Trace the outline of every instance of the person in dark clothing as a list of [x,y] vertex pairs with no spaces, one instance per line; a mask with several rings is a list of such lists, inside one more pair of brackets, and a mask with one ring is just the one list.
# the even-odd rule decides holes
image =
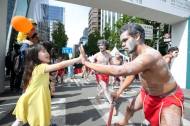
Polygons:
[[11,51],[12,50],[8,51],[6,56],[5,59],[5,63],[6,71],[5,75],[8,76],[10,75],[11,63]]
[[38,34],[36,32],[32,31],[31,31],[33,33],[28,33],[27,36],[26,40],[23,40],[19,51],[19,61],[18,68],[16,70],[16,78],[15,82],[16,80],[15,85],[16,83],[15,87],[17,91],[20,91],[22,82],[22,78],[24,69],[25,59],[24,61],[25,57],[25,53],[28,48],[33,45],[38,43],[39,41]]
[[16,80],[15,82],[16,78],[16,71],[15,71],[18,64],[16,63],[18,62],[17,59],[19,55],[19,53],[20,45],[18,44],[14,44],[13,50],[11,52],[11,57],[10,64],[12,64],[10,68],[11,77],[10,78],[10,88],[12,92],[16,87]]

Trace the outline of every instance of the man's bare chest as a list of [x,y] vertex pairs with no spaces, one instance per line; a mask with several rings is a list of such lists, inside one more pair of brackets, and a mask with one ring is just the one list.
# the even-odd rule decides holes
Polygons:
[[110,57],[105,55],[101,55],[97,56],[96,60],[97,58],[97,63],[106,64],[110,63],[109,62]]
[[148,82],[153,82],[155,79],[156,81],[157,75],[154,74],[154,72],[147,70],[148,71],[140,72],[139,75],[140,79],[141,79]]

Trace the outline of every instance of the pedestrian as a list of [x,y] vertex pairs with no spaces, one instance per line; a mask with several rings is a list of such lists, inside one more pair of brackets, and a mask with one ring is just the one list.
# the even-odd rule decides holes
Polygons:
[[179,51],[178,47],[171,47],[170,49],[169,47],[167,54],[164,56],[163,57],[168,64],[169,68],[171,68],[171,66],[172,60],[178,56]]
[[51,99],[49,87],[49,72],[58,70],[58,69],[66,67],[77,62],[80,62],[81,58],[80,57],[72,59],[72,60],[63,61],[59,63],[49,65],[50,60],[50,56],[48,52],[46,50],[43,45],[39,44],[36,44],[31,47],[26,51],[25,68],[23,76],[23,83],[26,90],[25,91],[21,96],[17,102],[16,106],[13,112],[14,115],[16,115],[16,121],[11,125],[14,126],[18,126],[18,125],[27,123],[31,126],[48,126],[50,125],[51,113]]
[[5,56],[5,62],[6,74],[5,72],[6,77],[10,76],[11,68],[12,64],[11,63],[11,56],[12,58],[11,54],[12,50],[10,50],[6,53],[8,54]]
[[13,90],[17,87],[16,80],[17,80],[16,77],[16,71],[18,70],[16,70],[18,66],[17,67],[19,60],[18,62],[19,58],[18,59],[19,56],[20,44],[16,43],[13,45],[13,49],[11,53],[11,62],[9,63],[13,64],[11,66],[11,72],[10,83],[10,87],[11,91],[15,91]]
[[82,62],[88,67],[102,73],[114,75],[134,75],[139,74],[140,79],[142,86],[140,92],[136,98],[132,101],[126,109],[125,115],[124,119],[121,120],[115,125],[120,126],[127,125],[129,120],[135,112],[143,108],[145,117],[149,122],[151,126],[181,126],[182,124],[183,107],[184,95],[181,89],[173,77],[169,69],[167,64],[161,54],[156,50],[150,47],[145,44],[145,31],[139,24],[130,23],[123,26],[121,30],[120,40],[124,46],[126,51],[136,57],[135,59],[128,63],[126,63],[120,66],[108,65],[99,64],[91,63],[85,60],[85,52],[81,46],[81,54],[83,54],[83,58]]
[[[123,58],[119,51],[116,52],[114,57],[112,57],[112,64],[115,65],[122,65],[123,63]],[[116,86],[120,86],[122,83],[124,79],[123,80],[123,76],[113,76],[112,81],[113,79],[112,83],[114,88],[114,84]]]
[[22,78],[24,70],[25,54],[26,50],[31,46],[38,43],[39,41],[38,35],[34,29],[36,28],[33,28],[30,32],[26,34],[26,39],[23,39],[21,43],[20,41],[21,45],[20,50],[19,49],[19,54],[16,58],[15,66],[18,66],[16,67],[15,68],[16,78],[15,83],[15,87],[18,92],[20,91],[22,86],[21,87],[22,82]]

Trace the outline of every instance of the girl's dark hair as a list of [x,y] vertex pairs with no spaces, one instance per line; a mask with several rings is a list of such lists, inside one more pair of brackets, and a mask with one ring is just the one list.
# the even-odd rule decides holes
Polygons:
[[41,43],[50,55],[51,52],[52,47],[53,49],[53,43],[46,41],[45,42],[41,42]]
[[31,78],[32,74],[33,71],[35,66],[41,64],[41,62],[38,58],[38,55],[39,51],[43,49],[44,48],[42,44],[36,44],[32,46],[26,50],[25,63],[24,69],[23,80],[23,88],[26,89],[28,85]]
[[145,38],[145,32],[143,28],[139,25],[134,23],[127,23],[129,24],[125,24],[120,30],[120,34],[121,34],[126,31],[128,31],[128,34],[133,37],[138,34],[139,34],[141,39],[144,40]]

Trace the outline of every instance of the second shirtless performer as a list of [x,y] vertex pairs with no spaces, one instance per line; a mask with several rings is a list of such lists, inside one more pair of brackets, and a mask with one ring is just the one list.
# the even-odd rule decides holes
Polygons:
[[[106,65],[111,64],[111,58],[112,58],[110,53],[106,50],[107,45],[108,47],[108,42],[106,40],[102,39],[100,40],[98,40],[97,44],[100,51],[93,56],[93,62],[97,64],[101,64]],[[104,93],[104,94],[109,102],[110,104],[112,101],[112,100],[110,92],[108,90],[109,79],[109,75],[107,74],[105,74],[97,72],[95,73],[97,82],[98,86],[97,84],[99,90],[98,90],[97,101],[103,93]]]

